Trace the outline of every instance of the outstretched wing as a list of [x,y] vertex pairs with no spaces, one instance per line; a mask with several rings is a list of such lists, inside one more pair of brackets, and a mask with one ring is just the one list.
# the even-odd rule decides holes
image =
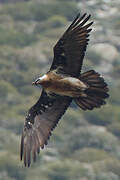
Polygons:
[[89,39],[88,40],[89,32],[93,29],[89,29],[93,22],[89,23],[90,24],[85,25],[88,20],[89,20],[91,15],[87,16],[87,14],[82,15],[81,18],[79,13],[78,15],[57,43],[54,48],[54,57],[53,62],[51,68],[51,70],[55,69],[59,66],[62,66],[63,71],[67,74],[73,76],[78,76],[81,70],[82,65],[84,56],[85,55],[86,47],[88,43]]
[[44,149],[44,145],[46,145],[49,138],[51,134],[51,131],[54,129],[62,115],[63,115],[70,104],[70,103],[72,100],[71,98],[67,97],[62,97],[52,98],[48,96],[47,95],[43,90],[42,94],[40,98],[36,104],[30,109],[26,118],[22,135],[21,140],[21,153],[20,151],[21,161],[24,156],[24,165],[29,167],[31,163],[31,154],[34,162],[35,160],[36,162],[36,154],[40,152],[40,148]]
[[[36,159],[36,154],[40,152],[40,148],[44,148],[44,145],[46,145],[52,131],[58,122],[62,115],[63,115],[70,104],[72,100],[70,97],[60,97],[54,98],[54,99],[48,96],[47,95],[43,89],[41,96],[38,101],[28,112],[25,122],[21,140],[21,150],[20,155],[22,161],[23,155],[24,157],[24,162],[25,166],[30,166],[31,162],[31,154],[34,162]],[[51,70],[55,69],[62,65],[62,69],[66,74],[74,76],[78,76],[80,72],[85,52],[88,40],[88,36],[91,29],[87,29],[92,25],[92,22],[86,25],[84,24],[89,20],[90,16],[90,14],[87,18],[85,13],[81,18],[79,14],[58,42],[54,48],[54,59],[50,70]]]

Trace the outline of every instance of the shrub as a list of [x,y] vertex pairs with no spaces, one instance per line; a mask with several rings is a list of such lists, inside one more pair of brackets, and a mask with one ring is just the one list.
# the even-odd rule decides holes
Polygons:
[[[119,141],[115,136],[108,132],[106,132],[104,128],[89,127],[89,126],[87,127],[83,127],[76,130],[76,129],[70,134],[72,135],[68,137],[65,142],[64,148],[64,152],[74,153],[77,150],[82,149],[87,147],[92,148],[101,149],[107,152],[110,152],[114,154],[119,157],[119,150],[118,150],[120,147]],[[68,153],[65,155],[69,155]],[[68,150],[69,148],[69,151]]]
[[116,136],[120,137],[120,122],[118,121],[116,121],[112,123],[106,128]]
[[97,161],[101,161],[109,158],[110,157],[112,156],[110,155],[106,152],[103,150],[92,148],[84,148],[76,151],[75,152],[73,156],[73,158],[76,158],[74,159],[81,161],[79,162],[91,163]]
[[0,83],[0,100],[4,102],[7,102],[9,105],[12,104],[10,105],[15,104],[17,103],[15,99],[14,98],[18,95],[16,90],[11,84],[11,83],[1,80]]
[[87,54],[86,55],[86,56],[90,61],[94,63],[94,65],[99,65],[101,61],[101,56],[99,54],[92,50],[88,50]]
[[111,173],[112,176],[112,173],[114,178],[114,174],[115,175],[120,178],[120,170],[119,172],[120,167],[120,163],[118,159],[112,158],[110,158],[99,162],[95,162],[93,165],[94,172],[97,174],[100,174],[102,172],[103,173],[107,172]]
[[119,180],[119,176],[111,172],[103,172],[105,173],[101,172],[100,173],[96,175],[96,180]]
[[114,118],[113,110],[112,106],[108,105],[105,106],[107,107],[104,107],[98,110],[97,109],[90,112],[88,112],[88,111],[84,113],[84,116],[86,120],[90,123],[97,125],[100,125],[105,126],[111,123]]
[[[53,11],[55,15],[61,15],[66,17],[70,20],[72,19],[74,14],[76,15],[76,14],[78,10],[77,4],[73,2],[58,2],[60,1],[56,2],[43,4],[39,3],[34,3],[32,4],[31,2],[31,8],[30,6],[33,16],[34,16],[34,20],[41,21],[46,20],[53,15]],[[68,10],[69,8],[69,12]]]
[[72,180],[73,178],[76,179],[83,177],[84,177],[88,176],[89,172],[89,170],[83,166],[77,161],[74,161],[74,163],[70,160],[64,160],[62,161],[57,161],[52,163],[48,165],[48,171],[47,173],[49,178],[53,180],[68,180],[68,179]]
[[25,33],[19,32],[12,30],[5,29],[1,27],[0,30],[0,45],[6,45],[4,44],[10,45],[16,47],[16,46],[19,47],[27,46],[31,44],[37,40],[35,36],[35,35]]
[[10,4],[6,4],[1,11],[3,14],[8,14],[12,16],[14,20],[19,21],[17,20],[27,21],[31,19],[32,19],[32,15],[31,10],[29,6],[30,5],[25,2],[17,2],[19,3]]
[[67,22],[65,18],[61,16],[57,15],[53,16],[49,18],[48,19],[46,22],[42,22],[37,24],[34,31],[36,33],[40,33],[48,31],[49,33],[51,27],[52,28],[59,28],[63,26],[64,24],[65,26]]
[[18,160],[15,155],[12,154],[6,151],[2,152],[0,152],[0,171],[2,171],[7,172],[7,173],[12,180],[15,179],[22,180],[20,179],[24,180],[25,178],[25,174],[22,170],[21,172],[22,168],[21,170],[18,165]]

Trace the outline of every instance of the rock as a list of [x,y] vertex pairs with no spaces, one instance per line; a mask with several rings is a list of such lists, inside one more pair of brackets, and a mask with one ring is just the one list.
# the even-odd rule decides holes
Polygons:
[[112,61],[113,63],[113,60],[117,58],[119,54],[116,48],[112,45],[105,43],[98,43],[100,44],[96,44],[91,47],[92,51],[93,50],[100,55],[107,61],[111,63]]

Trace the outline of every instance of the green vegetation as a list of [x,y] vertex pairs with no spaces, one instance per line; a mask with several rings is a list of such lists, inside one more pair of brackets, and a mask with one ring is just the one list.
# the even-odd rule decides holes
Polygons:
[[[119,19],[120,1],[114,2],[111,0],[108,3],[102,0],[95,0],[86,2],[79,0],[28,0],[0,0],[0,103],[1,101],[0,110],[0,180],[87,180],[120,180],[120,100],[119,96],[120,82],[120,54],[119,39],[120,33],[119,31],[120,23]],[[53,56],[52,48],[65,30],[68,25],[76,15],[76,13],[86,11],[92,14],[92,20],[95,21],[94,30],[91,34],[90,41],[84,62],[83,70],[94,69],[102,74],[109,85],[110,89],[110,97],[107,101],[107,105],[101,108],[90,112],[88,111],[84,112],[78,109],[75,104],[72,104],[68,111],[59,123],[59,125],[54,131],[48,146],[42,151],[36,162],[30,169],[24,168],[19,159],[19,147],[21,134],[26,112],[36,101],[40,94],[40,89],[34,88],[31,84],[34,79],[40,75],[44,74],[49,69]]]

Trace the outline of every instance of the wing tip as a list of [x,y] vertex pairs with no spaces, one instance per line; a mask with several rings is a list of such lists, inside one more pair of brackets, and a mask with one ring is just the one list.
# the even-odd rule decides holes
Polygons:
[[26,151],[26,147],[24,151],[24,137],[23,132],[21,138],[20,151],[20,159],[22,162],[23,158],[24,155],[24,166],[26,167],[30,167],[31,163],[31,158],[30,151],[28,152]]
[[86,25],[85,25],[89,20],[91,18],[91,14],[86,15],[88,14],[86,13],[85,13],[81,16],[80,17],[80,13],[79,13],[74,20],[68,29],[69,31],[72,27],[74,30],[78,28],[78,27],[82,27],[85,28],[86,26],[86,28],[90,27],[93,23],[93,21],[89,23]]
[[91,18],[91,14],[90,15],[89,13],[88,18]]
[[40,152],[40,148],[38,146],[37,151],[38,155]]
[[23,158],[23,154],[24,144],[24,138],[22,133],[21,139],[20,150],[20,158],[21,162]]
[[80,16],[80,12],[79,12],[76,17],[75,19],[78,19]]
[[83,13],[82,17],[81,15],[81,20],[84,19],[87,14],[87,12],[86,12],[84,13]]
[[33,162],[36,162],[36,152],[34,150],[33,155]]
[[[81,20],[84,19],[86,15],[87,16],[86,18],[89,19],[91,18],[91,14],[87,14],[87,12],[83,13],[83,15],[81,16]],[[87,15],[88,15],[88,16]]]
[[90,24],[90,26],[95,22],[93,21],[91,21]]

